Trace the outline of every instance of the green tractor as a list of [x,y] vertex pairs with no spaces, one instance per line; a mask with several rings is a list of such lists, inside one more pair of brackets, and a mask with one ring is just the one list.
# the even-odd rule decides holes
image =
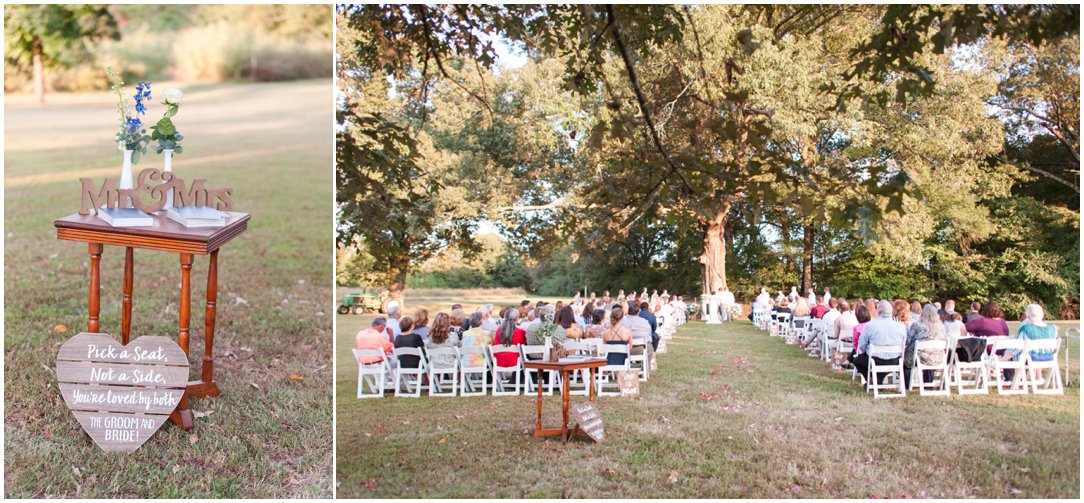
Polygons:
[[369,312],[387,313],[388,304],[395,301],[387,297],[387,293],[377,293],[367,292],[365,293],[347,293],[337,310],[339,314],[355,314],[360,315]]

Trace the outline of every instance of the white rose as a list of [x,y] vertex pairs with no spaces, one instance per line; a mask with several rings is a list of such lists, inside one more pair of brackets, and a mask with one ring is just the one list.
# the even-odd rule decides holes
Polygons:
[[182,92],[178,89],[174,88],[169,88],[164,91],[165,102],[169,104],[175,105],[179,105],[182,103],[184,96]]

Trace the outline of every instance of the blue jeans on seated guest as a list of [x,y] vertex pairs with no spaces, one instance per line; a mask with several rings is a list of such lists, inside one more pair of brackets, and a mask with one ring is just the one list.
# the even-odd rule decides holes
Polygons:
[[653,350],[657,351],[658,346],[660,339],[660,335],[658,334],[653,332],[651,335],[652,340],[651,345],[652,343]]

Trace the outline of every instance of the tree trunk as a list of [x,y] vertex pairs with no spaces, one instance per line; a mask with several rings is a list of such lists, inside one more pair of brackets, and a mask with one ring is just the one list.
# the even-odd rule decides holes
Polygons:
[[788,219],[785,213],[781,213],[780,219],[781,231],[781,235],[783,247],[784,259],[784,270],[787,271],[791,270],[793,264],[791,252],[790,235],[790,227]]
[[803,271],[801,292],[805,292],[808,288],[812,288],[812,275],[814,248],[814,227],[810,224],[804,227],[804,231]]
[[703,241],[704,246],[700,261],[703,265],[702,274],[703,293],[709,294],[727,286],[725,271],[726,255],[725,229],[730,208],[729,204],[716,212],[710,221]]
[[42,42],[40,38],[35,38],[33,42],[33,51],[32,55],[33,61],[33,83],[35,100],[40,105],[44,105],[44,95],[45,91],[43,69],[43,53]]
[[399,305],[405,307],[405,284],[407,277],[407,267],[397,267],[393,266],[388,271],[387,280],[388,294],[388,298],[398,301]]

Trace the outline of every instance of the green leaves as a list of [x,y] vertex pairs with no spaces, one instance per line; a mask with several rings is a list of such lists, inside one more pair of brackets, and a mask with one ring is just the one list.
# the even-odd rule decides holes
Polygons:
[[161,118],[154,127],[156,133],[161,137],[169,137],[173,136],[176,132],[175,126],[173,124],[169,116]]

